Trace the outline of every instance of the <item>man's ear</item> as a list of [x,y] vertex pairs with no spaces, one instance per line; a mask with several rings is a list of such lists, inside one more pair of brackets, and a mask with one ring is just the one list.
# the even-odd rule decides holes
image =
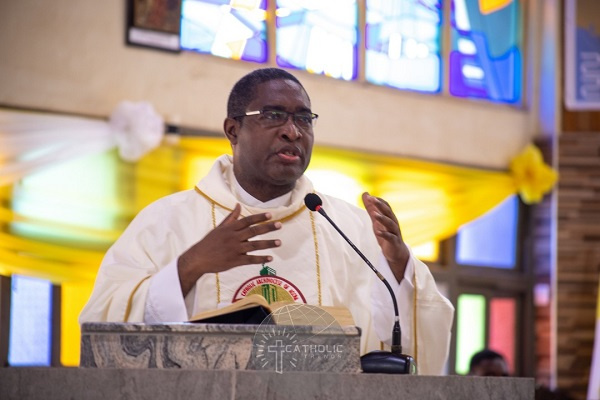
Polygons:
[[232,145],[233,145],[237,144],[239,127],[240,127],[240,123],[238,120],[231,118],[226,118],[224,121],[224,132],[226,136]]

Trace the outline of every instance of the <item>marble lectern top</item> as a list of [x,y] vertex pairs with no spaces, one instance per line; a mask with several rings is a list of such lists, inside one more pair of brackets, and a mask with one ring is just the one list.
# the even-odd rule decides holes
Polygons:
[[132,323],[83,323],[82,330],[80,366],[85,367],[108,368],[139,368],[219,370],[260,370],[281,372],[294,371],[360,372],[360,329],[356,327],[267,325],[209,324],[187,323],[154,324]]

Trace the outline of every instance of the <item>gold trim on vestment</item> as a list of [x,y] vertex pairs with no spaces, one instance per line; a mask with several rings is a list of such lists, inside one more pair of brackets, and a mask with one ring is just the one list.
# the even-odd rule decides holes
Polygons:
[[[198,193],[204,197],[210,202],[232,213],[233,209],[227,207],[214,200],[209,196],[203,192],[196,186],[194,189]],[[299,209],[293,212],[289,215],[283,218],[274,221],[284,222],[295,217],[306,209],[305,205],[302,205]],[[241,217],[246,217],[246,215],[240,214]],[[216,225],[213,226],[216,227]]]
[[312,232],[314,241],[315,255],[316,270],[318,289],[318,305],[322,307],[321,284],[320,261],[318,243],[315,223],[312,211],[309,215],[310,217]]
[[[215,273],[216,287],[216,306],[218,309],[220,302],[221,298],[220,287],[220,281],[219,272]],[[216,218],[215,203],[211,201],[211,214],[213,229],[216,228]]]
[[417,287],[416,270],[416,266],[414,266],[413,271],[413,311],[413,326],[414,348],[414,360],[418,367],[418,340],[417,321],[418,323],[417,316],[417,309],[418,311],[417,302]]

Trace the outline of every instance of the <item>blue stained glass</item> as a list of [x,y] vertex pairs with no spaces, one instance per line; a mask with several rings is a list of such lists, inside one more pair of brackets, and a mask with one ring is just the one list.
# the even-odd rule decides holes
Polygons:
[[449,60],[449,90],[452,95],[459,97],[483,98],[498,102],[515,103],[520,101],[522,88],[521,34],[519,0],[505,0],[504,2],[456,0],[452,0],[451,48]]
[[52,303],[52,284],[47,281],[13,275],[12,279],[9,345],[8,361],[11,366],[50,366],[51,362]]
[[266,0],[259,1],[253,0],[183,0],[182,5],[181,36],[181,48],[231,59],[242,60],[261,63],[266,63],[268,56],[268,52],[266,28]]
[[458,263],[464,265],[472,265],[510,269],[515,267],[518,212],[518,200],[517,196],[512,196],[495,208],[478,219],[460,228],[457,235],[456,258]]
[[440,42],[442,11],[442,0],[425,0],[421,1],[407,0],[366,0],[366,33],[365,74],[367,81],[380,85],[425,92],[439,92],[441,88],[441,65]]
[[358,13],[356,0],[301,1],[297,0],[277,0],[276,25],[276,60],[278,66],[305,70],[312,73],[321,74],[340,79],[349,80],[355,79],[357,74],[358,52],[357,44],[358,40]]

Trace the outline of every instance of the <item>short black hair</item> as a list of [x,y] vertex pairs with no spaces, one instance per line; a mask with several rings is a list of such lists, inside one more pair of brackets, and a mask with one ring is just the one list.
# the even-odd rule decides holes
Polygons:
[[252,71],[240,79],[233,87],[228,98],[227,109],[227,117],[231,118],[244,114],[248,105],[256,96],[256,87],[260,84],[268,81],[281,79],[284,80],[290,80],[298,84],[304,91],[308,95],[303,86],[297,78],[290,73],[282,69],[276,68],[263,68]]
[[472,371],[474,367],[486,360],[491,360],[498,359],[505,360],[503,356],[499,353],[495,351],[488,349],[484,349],[472,355],[468,369]]

